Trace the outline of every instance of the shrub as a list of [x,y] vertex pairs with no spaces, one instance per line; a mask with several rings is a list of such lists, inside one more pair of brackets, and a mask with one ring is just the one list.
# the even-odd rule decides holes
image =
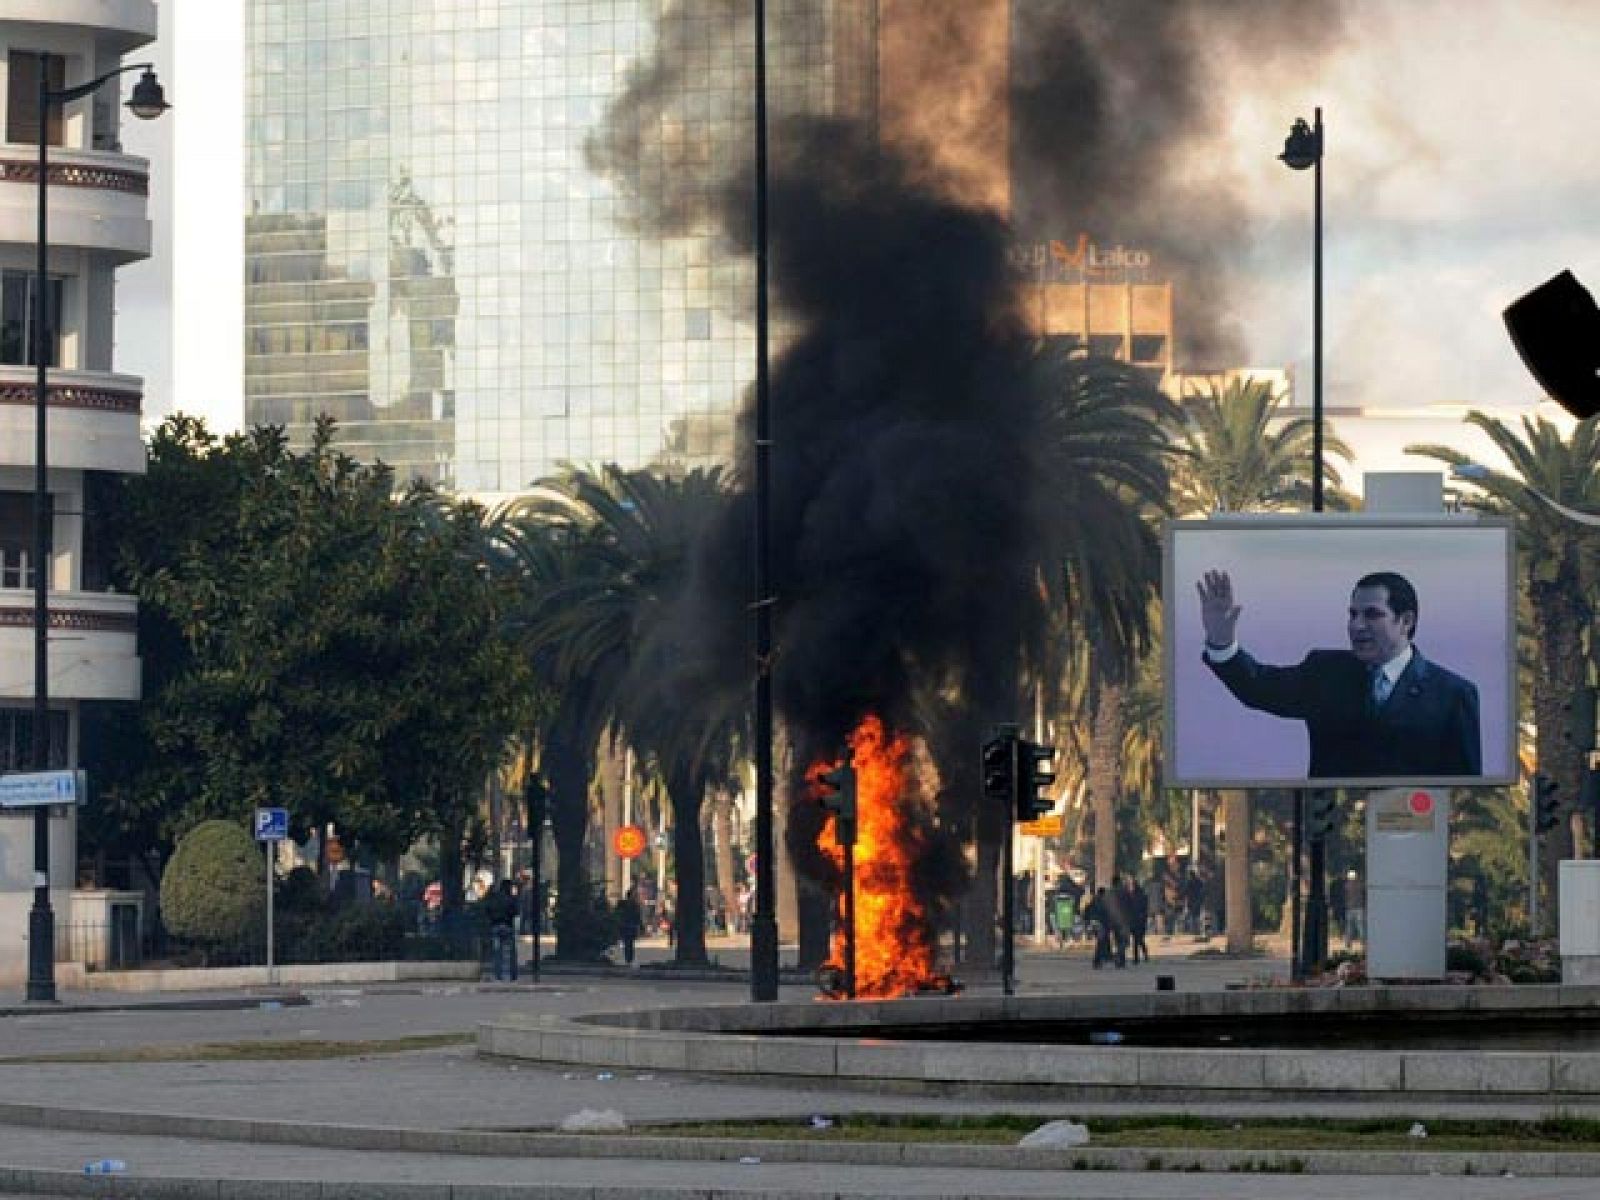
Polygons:
[[161,916],[167,930],[179,938],[214,946],[239,945],[261,934],[265,918],[265,885],[263,856],[244,825],[214,819],[199,824],[180,841],[163,874],[160,889]]
[[375,902],[332,911],[303,911],[294,913],[275,930],[280,961],[302,963],[379,961],[396,960],[406,957],[407,923],[404,912],[394,903]]

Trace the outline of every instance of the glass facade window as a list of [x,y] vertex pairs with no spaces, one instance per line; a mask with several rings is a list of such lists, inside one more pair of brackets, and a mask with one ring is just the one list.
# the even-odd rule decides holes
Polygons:
[[[753,270],[714,230],[693,228],[657,241],[630,226],[625,195],[590,165],[585,146],[638,61],[652,52],[662,0],[247,0],[246,421],[282,424],[301,445],[320,412],[337,418],[347,452],[470,494],[515,493],[565,461],[708,466],[731,457],[735,411],[753,374]],[[779,0],[769,6],[772,114],[866,104],[872,82],[872,0]],[[687,79],[670,107],[666,160],[708,179],[737,165],[707,157],[753,147],[753,82],[747,54],[730,51]],[[686,29],[709,44],[728,37],[723,4],[686,0]],[[638,174],[622,190],[648,196],[669,182]]]
[[[35,318],[36,274],[26,271],[0,270],[0,363],[8,365],[36,365],[35,342]],[[59,367],[63,311],[64,281],[58,277],[46,277],[47,331],[45,366]]]
[[[34,723],[31,709],[0,705],[0,771],[28,770],[35,766],[33,755],[33,737]],[[48,769],[62,769],[68,765],[69,715],[64,711],[52,710],[48,715]]]
[[[7,141],[13,144],[38,145],[40,118],[38,97],[41,55],[38,51],[11,50],[8,55],[7,111],[6,115]],[[65,88],[65,57],[47,53],[43,58],[45,65],[45,83],[48,90],[59,91]],[[52,106],[47,116],[46,133],[48,146],[63,146],[63,114],[60,106]]]
[[34,537],[33,518],[34,508],[32,494],[3,492],[0,496],[0,589],[29,589],[33,587],[33,547]]

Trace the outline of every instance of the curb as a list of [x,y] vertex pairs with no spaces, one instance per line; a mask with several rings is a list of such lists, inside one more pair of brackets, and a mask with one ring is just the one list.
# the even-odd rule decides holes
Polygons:
[[185,998],[78,1003],[31,1004],[0,1006],[0,1017],[68,1016],[112,1012],[166,1011],[227,1011],[253,1009],[271,1002],[286,1007],[306,1006],[311,1002],[303,992],[262,992],[247,995],[200,998]]
[[[1247,1151],[1153,1147],[1022,1148],[1014,1146],[884,1142],[851,1142],[675,1137],[666,1132],[602,1136],[514,1130],[473,1129],[453,1130],[308,1124],[233,1118],[131,1113],[0,1103],[0,1125],[236,1142],[364,1151],[421,1153],[446,1157],[509,1157],[729,1163],[753,1157],[769,1163],[825,1163],[839,1165],[921,1168],[978,1168],[1023,1171],[1082,1170],[1384,1176],[1444,1175],[1600,1178],[1600,1154],[1547,1152],[1487,1152]],[[77,1188],[108,1186],[112,1181],[68,1175]]]

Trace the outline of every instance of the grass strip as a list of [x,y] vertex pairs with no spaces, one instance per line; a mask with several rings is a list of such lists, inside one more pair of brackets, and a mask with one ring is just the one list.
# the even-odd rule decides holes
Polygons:
[[163,1044],[0,1058],[0,1065],[93,1063],[114,1064],[213,1061],[296,1061],[347,1058],[406,1053],[421,1050],[470,1045],[477,1040],[472,1032],[450,1032],[378,1040],[350,1041],[315,1039],[287,1040],[259,1040],[190,1044]]
[[[1533,1121],[1447,1119],[1421,1121],[1428,1133],[1425,1139],[1411,1136],[1414,1118],[1210,1118],[1173,1115],[1088,1118],[1092,1148],[1217,1149],[1240,1151],[1330,1150],[1369,1152],[1532,1152],[1600,1153],[1600,1120],[1557,1116]],[[633,1135],[780,1140],[1010,1145],[1051,1118],[1044,1116],[1009,1116],[954,1117],[851,1114],[827,1117],[831,1124],[820,1128],[807,1119],[702,1122],[634,1127]]]

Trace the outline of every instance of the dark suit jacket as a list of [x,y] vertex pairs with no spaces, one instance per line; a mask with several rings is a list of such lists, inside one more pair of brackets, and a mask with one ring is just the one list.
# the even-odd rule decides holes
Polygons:
[[1314,649],[1296,666],[1261,665],[1242,649],[1224,664],[1205,662],[1236,697],[1250,708],[1306,721],[1310,745],[1310,778],[1425,776],[1458,777],[1481,775],[1478,689],[1464,678],[1429,661],[1413,646],[1413,657],[1381,709],[1371,704],[1368,668],[1349,650]]

